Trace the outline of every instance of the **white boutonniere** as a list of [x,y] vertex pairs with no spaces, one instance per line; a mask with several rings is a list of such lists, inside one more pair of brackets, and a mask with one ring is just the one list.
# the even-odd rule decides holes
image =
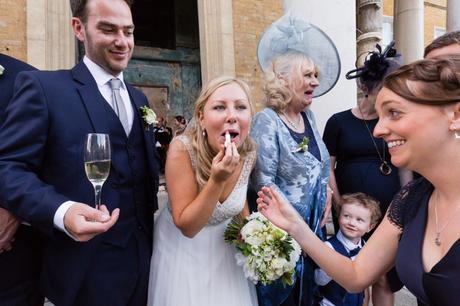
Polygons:
[[307,137],[303,137],[302,142],[298,144],[298,147],[293,150],[292,153],[305,152],[309,151],[308,150],[309,138]]
[[155,124],[157,121],[157,117],[155,113],[150,107],[146,106],[143,106],[139,108],[142,115],[143,120],[145,124],[146,129],[148,129],[150,125]]
[[0,66],[0,76],[2,76],[5,70],[5,69],[1,64]]

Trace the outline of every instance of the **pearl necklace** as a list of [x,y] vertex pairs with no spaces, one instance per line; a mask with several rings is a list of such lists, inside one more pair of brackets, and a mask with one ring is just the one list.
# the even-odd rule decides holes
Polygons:
[[294,130],[298,130],[302,120],[302,115],[299,114],[299,118],[297,124],[296,124],[290,120],[290,119],[285,112],[282,112],[283,115],[288,122]]

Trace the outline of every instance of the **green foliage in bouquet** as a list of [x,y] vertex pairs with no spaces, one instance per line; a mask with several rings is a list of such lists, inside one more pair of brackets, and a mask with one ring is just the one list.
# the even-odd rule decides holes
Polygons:
[[250,245],[244,242],[240,233],[241,229],[247,222],[247,220],[236,215],[228,225],[224,234],[224,240],[228,243],[233,244],[238,250],[242,252],[244,256],[248,256],[251,252]]
[[235,246],[237,250],[236,259],[238,265],[243,266],[245,276],[255,283],[260,282],[265,286],[280,278],[284,285],[292,285],[294,281],[294,272],[296,263],[300,256],[300,247],[297,242],[284,231],[275,226],[260,213],[254,213],[246,218],[236,217],[230,222],[224,234],[225,241]]

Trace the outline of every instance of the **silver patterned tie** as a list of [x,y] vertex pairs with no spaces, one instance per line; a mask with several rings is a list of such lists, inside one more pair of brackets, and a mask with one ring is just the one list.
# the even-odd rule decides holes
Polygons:
[[129,128],[129,124],[126,109],[121,96],[120,93],[120,88],[122,83],[120,79],[114,78],[109,81],[109,84],[112,90],[112,107],[116,113],[125,131],[126,135],[129,135],[130,130]]

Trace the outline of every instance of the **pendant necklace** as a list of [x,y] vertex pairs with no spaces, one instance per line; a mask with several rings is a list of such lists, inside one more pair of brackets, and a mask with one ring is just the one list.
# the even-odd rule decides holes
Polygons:
[[436,193],[436,197],[434,201],[435,222],[436,230],[436,234],[434,242],[436,246],[440,247],[441,245],[441,240],[440,236],[443,230],[446,228],[450,221],[452,216],[457,214],[456,213],[459,211],[460,206],[457,207],[453,213],[449,214],[445,223],[443,227],[441,228],[438,227],[438,218],[437,209],[438,197],[438,193]]
[[298,121],[297,124],[296,124],[290,120],[290,119],[285,112],[282,112],[282,114],[283,114],[285,118],[294,130],[298,130],[302,120],[302,115],[299,114],[300,116]]
[[385,141],[382,140],[383,143],[383,147],[382,154],[380,154],[379,150],[371,131],[368,125],[362,112],[359,103],[358,105],[358,109],[362,117],[362,121],[363,121],[369,134],[373,144],[381,162],[379,169],[382,174],[386,176],[390,175],[392,172],[392,168],[390,167],[385,159]]

